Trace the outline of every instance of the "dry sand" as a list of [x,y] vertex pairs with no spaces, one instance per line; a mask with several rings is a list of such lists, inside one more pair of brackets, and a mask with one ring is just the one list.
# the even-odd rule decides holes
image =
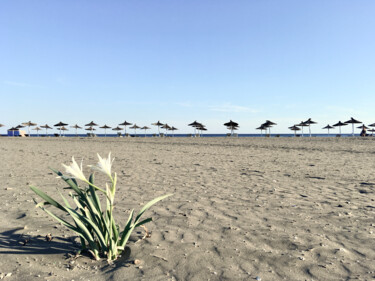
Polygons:
[[[138,138],[116,139],[0,138],[1,167],[0,208],[0,276],[7,280],[243,280],[369,280],[375,277],[375,222],[374,218],[375,210],[375,140],[354,138],[182,138]],[[35,207],[32,198],[37,198],[27,185],[35,185],[58,198],[58,193],[65,185],[48,170],[49,166],[61,169],[61,163],[70,163],[71,156],[84,160],[84,164],[96,164],[96,151],[104,157],[110,150],[115,158],[113,169],[119,174],[119,190],[117,196],[117,221],[123,226],[131,208],[139,209],[144,203],[160,195],[174,192],[174,196],[158,203],[147,213],[155,219],[146,226],[152,233],[151,238],[139,240],[144,234],[142,228],[134,233],[129,244],[130,255],[121,258],[112,266],[103,261],[97,262],[85,256],[74,260],[68,258],[77,248],[72,242],[76,236]],[[50,243],[43,238],[50,232],[54,238]],[[137,258],[141,264],[133,264]]]

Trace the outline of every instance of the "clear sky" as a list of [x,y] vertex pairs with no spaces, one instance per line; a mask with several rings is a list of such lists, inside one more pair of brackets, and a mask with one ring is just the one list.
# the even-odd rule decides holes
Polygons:
[[[110,1],[82,0],[1,0],[0,5],[0,95],[1,99],[0,122],[8,127],[30,120],[39,124],[63,122],[84,125],[92,120],[101,125],[115,126],[125,120],[143,126],[160,120],[180,129],[180,133],[192,132],[187,124],[197,120],[208,126],[208,133],[223,133],[227,130],[222,124],[232,119],[240,124],[239,133],[256,133],[255,128],[267,119],[279,123],[272,131],[276,133],[288,133],[288,127],[310,117],[319,123],[312,128],[318,134],[325,125],[348,120],[352,116],[367,124],[375,122],[375,1],[371,0],[282,0],[127,0]],[[348,125],[342,132],[352,132]],[[5,127],[0,132],[5,133]]]

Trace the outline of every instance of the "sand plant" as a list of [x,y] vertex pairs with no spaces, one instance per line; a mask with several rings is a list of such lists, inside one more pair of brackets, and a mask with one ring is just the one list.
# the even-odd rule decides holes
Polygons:
[[[146,204],[134,218],[134,209],[132,210],[126,223],[122,230],[116,223],[113,215],[117,180],[117,174],[112,172],[112,163],[111,156],[109,153],[108,158],[103,158],[98,155],[99,161],[96,165],[89,166],[93,171],[97,171],[105,175],[109,179],[104,188],[96,186],[94,182],[94,172],[87,179],[82,170],[82,162],[79,167],[73,156],[72,163],[68,166],[63,164],[66,174],[56,170],[52,169],[58,176],[68,184],[71,191],[69,194],[73,201],[76,207],[72,207],[70,202],[60,193],[63,203],[61,204],[36,187],[29,186],[43,201],[35,205],[65,226],[72,230],[79,236],[81,244],[81,251],[85,250],[91,253],[95,259],[105,258],[109,261],[115,260],[123,252],[131,234],[135,228],[143,225],[153,220],[152,218],[140,219],[146,210],[159,201],[172,195],[172,194],[165,195],[154,199]],[[55,214],[49,210],[48,205],[52,205],[71,217],[72,222],[68,222],[64,216]],[[99,193],[104,194],[105,206],[103,209]],[[80,186],[77,180],[81,181],[85,187]]]

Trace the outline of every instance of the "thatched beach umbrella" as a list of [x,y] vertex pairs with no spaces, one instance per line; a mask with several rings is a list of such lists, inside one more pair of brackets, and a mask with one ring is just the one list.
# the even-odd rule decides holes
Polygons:
[[30,127],[32,126],[36,126],[37,124],[30,121],[27,122],[25,122],[21,124],[28,127],[28,134],[30,137]]
[[373,124],[367,125],[370,127],[375,127],[375,123],[371,123]]
[[239,124],[231,120],[229,122],[225,123],[224,122],[224,126],[228,127],[227,128],[231,130],[231,135],[233,135],[233,131],[236,129],[238,129],[239,125]]
[[94,136],[93,131],[97,130],[92,126],[87,127],[89,128],[85,128],[85,130],[90,131],[90,134],[87,134],[91,137]]
[[114,128],[112,128],[112,130],[117,131],[119,135],[120,137],[121,135],[122,134],[118,132],[120,131],[123,129],[118,126]]
[[60,122],[54,125],[54,127],[60,127],[58,128],[60,131],[60,137],[61,135],[61,127],[69,125],[65,123],[64,123],[60,121]]
[[344,126],[349,125],[347,123],[343,123],[340,121],[332,126],[337,127],[339,127],[339,133],[341,137],[341,127]]
[[14,133],[15,131],[19,131],[19,129],[15,127],[11,127],[13,128],[8,129],[8,131],[11,131],[13,135],[14,138]]
[[42,130],[41,128],[37,127],[32,129],[32,130],[36,130],[37,131],[37,135],[39,138],[39,131]]
[[265,120],[267,121],[260,126],[263,127],[266,131],[267,134],[267,127],[269,131],[269,135],[271,134],[270,131],[271,127],[275,125],[277,125],[277,124],[269,120]]
[[165,133],[165,135],[167,135],[167,131],[171,128],[168,124],[164,124],[164,125],[159,128],[161,128],[166,130]]
[[308,125],[309,129],[309,135],[311,138],[311,129],[310,125],[313,124],[317,124],[317,122],[311,120],[311,118],[308,119],[308,120],[304,122],[304,123]]
[[158,132],[160,137],[160,126],[161,126],[165,125],[159,121],[155,123],[150,124],[158,127]]
[[196,128],[204,125],[202,125],[202,124],[196,121],[193,122],[187,125],[190,126],[194,128],[194,135],[196,135]]
[[296,126],[298,125],[295,125],[288,128],[293,131],[294,131],[294,135],[296,136],[296,131],[302,130],[298,127]]
[[63,136],[65,136],[65,131],[66,131],[70,130],[65,127],[63,126],[59,129],[63,131]]
[[364,124],[356,128],[361,129],[367,129],[365,130],[370,129],[365,125]]
[[48,133],[48,129],[53,129],[47,124],[43,125],[42,124],[41,128],[45,128],[46,130],[46,137]]
[[150,128],[146,126],[145,126],[140,129],[143,129],[145,132],[145,138],[146,136],[146,130],[149,130]]
[[136,136],[136,129],[137,129],[141,128],[135,124],[131,127],[128,128],[133,129],[134,129],[135,134]]
[[[203,135],[203,131],[207,131],[207,128],[203,125],[198,127],[197,126],[198,133],[200,131],[199,135],[201,135],[199,136]],[[237,128],[234,128],[234,130],[237,130]]]
[[174,138],[174,131],[177,130],[179,130],[173,126],[168,130],[172,131],[172,135]]
[[352,124],[352,136],[354,136],[354,124],[361,124],[362,122],[357,120],[352,117],[351,118],[351,119],[343,123],[350,124]]
[[261,132],[261,137],[263,134],[263,130],[266,130],[266,128],[261,125],[260,127],[256,128],[256,130],[260,130]]
[[73,128],[74,128],[76,133],[76,136],[78,136],[77,128],[78,129],[82,129],[82,127],[81,127],[77,124],[74,125],[70,127]]
[[105,129],[105,138],[106,136],[106,129],[108,129],[112,127],[106,125],[106,124],[103,126],[99,128]]
[[371,136],[373,136],[375,131],[375,129],[370,129],[367,131],[372,133]]
[[333,129],[334,129],[334,127],[329,125],[328,123],[327,126],[326,126],[321,129],[327,129],[328,131],[328,137],[330,135],[330,131],[328,130]]
[[303,127],[308,127],[309,125],[302,121],[300,123],[295,125],[295,126],[300,127],[301,127],[301,135],[303,138]]
[[98,124],[97,124],[92,121],[91,122],[85,125],[85,126],[89,126],[87,127],[91,128],[91,134],[94,128],[94,126],[98,126]]
[[126,137],[126,126],[131,125],[133,124],[126,121],[122,122],[124,123],[119,124],[120,126],[124,126],[124,134]]

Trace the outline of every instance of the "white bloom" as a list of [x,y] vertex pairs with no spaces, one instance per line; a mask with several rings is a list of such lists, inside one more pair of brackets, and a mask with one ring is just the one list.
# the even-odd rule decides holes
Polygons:
[[97,165],[90,165],[88,166],[94,170],[101,172],[107,175],[112,178],[111,172],[111,168],[114,158],[112,161],[111,158],[111,153],[109,153],[108,158],[102,158],[98,153],[99,163],[98,161]]
[[62,164],[66,170],[66,174],[67,173],[75,178],[79,179],[86,182],[88,181],[83,173],[82,168],[82,161],[80,166],[79,167],[75,160],[73,156],[72,159],[72,164],[69,166]]

